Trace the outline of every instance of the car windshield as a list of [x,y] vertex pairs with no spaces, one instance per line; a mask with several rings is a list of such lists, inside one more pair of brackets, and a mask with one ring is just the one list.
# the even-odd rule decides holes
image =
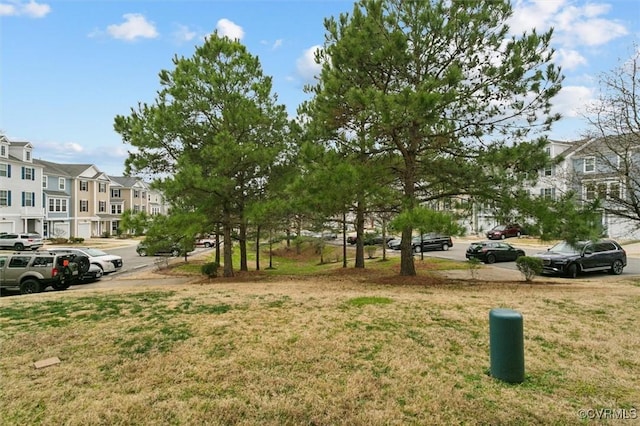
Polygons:
[[92,248],[87,248],[82,250],[90,256],[93,257],[107,256],[109,254],[101,250]]
[[506,229],[506,226],[504,225],[500,225],[495,227],[492,229],[496,231],[501,231]]
[[582,250],[586,243],[582,242],[575,243],[573,245],[567,242],[563,241],[550,248],[549,252],[559,253],[566,254],[579,254]]

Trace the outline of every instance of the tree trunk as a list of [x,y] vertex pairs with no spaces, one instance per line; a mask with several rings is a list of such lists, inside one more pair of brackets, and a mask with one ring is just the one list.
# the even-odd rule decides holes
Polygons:
[[232,243],[231,236],[232,226],[229,213],[225,211],[224,216],[223,230],[224,236],[224,245],[223,250],[224,264],[223,277],[234,277],[232,258]]
[[346,212],[343,212],[342,221],[342,226],[343,242],[342,246],[343,252],[343,268],[347,268],[347,244],[346,237],[347,239],[346,232]]
[[248,271],[247,254],[247,227],[246,223],[243,219],[239,226],[239,235],[240,257],[240,271]]
[[260,271],[260,226],[257,226],[256,235],[256,270]]
[[358,202],[356,206],[356,221],[355,225],[356,229],[356,237],[357,235],[356,245],[355,268],[365,268],[364,251],[364,203]]

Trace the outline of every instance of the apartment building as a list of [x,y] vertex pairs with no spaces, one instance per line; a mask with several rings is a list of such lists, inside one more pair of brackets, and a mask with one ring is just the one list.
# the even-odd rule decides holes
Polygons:
[[0,134],[0,232],[42,232],[45,216],[41,193],[42,167],[33,162],[33,145],[28,142],[11,142],[4,136]]

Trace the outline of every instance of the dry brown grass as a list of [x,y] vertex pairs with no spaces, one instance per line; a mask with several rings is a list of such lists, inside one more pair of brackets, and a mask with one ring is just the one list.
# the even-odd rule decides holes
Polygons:
[[[640,341],[637,325],[640,302],[640,285],[629,281],[504,282],[492,284],[480,281],[449,280],[422,272],[419,277],[403,281],[382,271],[337,271],[321,278],[219,279],[174,287],[163,286],[54,293],[0,299],[0,424],[86,425],[91,424],[319,424],[379,425],[400,424],[574,424],[580,422],[579,409],[614,409],[632,416],[640,401],[640,360],[637,353]],[[519,310],[524,316],[526,379],[521,385],[510,385],[489,377],[488,313],[497,306]],[[53,356],[61,358],[61,364],[36,371],[32,362]]]

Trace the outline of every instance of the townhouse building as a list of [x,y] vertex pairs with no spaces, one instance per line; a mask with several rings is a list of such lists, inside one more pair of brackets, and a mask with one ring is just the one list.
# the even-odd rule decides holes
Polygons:
[[4,135],[0,135],[0,232],[29,232],[42,233],[45,217],[41,186],[42,178],[42,167],[33,162],[33,145],[28,142],[11,142]]
[[150,188],[149,184],[139,178],[129,177],[111,177],[92,164],[62,164],[33,158],[34,147],[31,143],[12,141],[0,134],[0,232],[36,232],[46,238],[59,237],[79,237],[86,238],[112,235],[118,232],[122,213],[129,209],[135,212],[146,212],[150,214],[167,214],[168,207],[161,192]]

